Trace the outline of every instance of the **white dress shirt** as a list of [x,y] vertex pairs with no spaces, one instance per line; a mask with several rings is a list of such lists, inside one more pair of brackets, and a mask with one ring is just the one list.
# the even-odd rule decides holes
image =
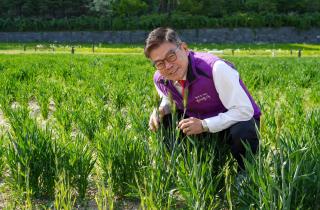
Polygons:
[[[222,103],[227,110],[226,112],[220,113],[216,116],[204,119],[207,124],[209,131],[213,133],[221,131],[240,121],[246,121],[251,119],[254,114],[254,110],[249,98],[244,90],[240,84],[239,79],[239,74],[236,70],[232,68],[223,61],[219,60],[214,63],[212,70],[213,80],[220,99]],[[166,114],[170,113],[170,101],[168,97],[163,94],[159,95],[162,99],[160,106],[164,108]],[[182,88],[178,82],[175,82],[174,85],[181,94],[182,92]],[[162,93],[159,90],[158,93]]]

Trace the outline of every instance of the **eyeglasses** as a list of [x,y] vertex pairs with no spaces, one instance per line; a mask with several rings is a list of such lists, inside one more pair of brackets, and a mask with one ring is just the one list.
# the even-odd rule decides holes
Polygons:
[[175,49],[168,52],[166,56],[163,60],[157,60],[159,61],[152,62],[154,67],[155,67],[159,70],[165,69],[166,65],[165,66],[165,61],[169,62],[167,63],[171,63],[175,61],[176,61],[177,57],[176,52],[179,48],[180,46],[179,44]]

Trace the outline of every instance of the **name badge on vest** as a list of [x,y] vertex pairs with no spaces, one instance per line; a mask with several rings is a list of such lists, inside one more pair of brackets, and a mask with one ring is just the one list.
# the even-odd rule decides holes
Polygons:
[[200,103],[208,100],[212,97],[207,93],[204,93],[195,97],[197,103]]

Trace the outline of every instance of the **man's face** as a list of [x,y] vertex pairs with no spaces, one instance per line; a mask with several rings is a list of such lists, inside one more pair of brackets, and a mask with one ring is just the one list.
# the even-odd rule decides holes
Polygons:
[[187,72],[188,66],[188,51],[187,47],[185,43],[183,43],[178,46],[176,44],[168,42],[164,42],[157,48],[153,49],[150,53],[150,58],[151,60],[159,71],[162,76],[169,80],[173,80],[175,81],[184,79]]

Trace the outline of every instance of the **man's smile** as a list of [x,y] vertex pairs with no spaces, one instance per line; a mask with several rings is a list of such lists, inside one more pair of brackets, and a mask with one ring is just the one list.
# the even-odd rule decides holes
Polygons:
[[171,73],[169,73],[170,76],[176,73],[178,69],[173,70]]

